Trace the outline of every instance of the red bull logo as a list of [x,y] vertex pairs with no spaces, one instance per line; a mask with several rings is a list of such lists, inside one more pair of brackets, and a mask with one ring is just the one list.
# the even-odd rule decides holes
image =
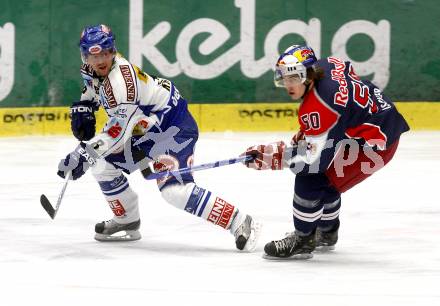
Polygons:
[[314,54],[312,50],[308,49],[301,49],[296,51],[292,54],[299,60],[297,61],[301,62],[301,63],[314,56]]
[[305,50],[301,50],[301,56],[306,59],[310,57],[313,57],[314,55],[314,53],[309,49],[303,49]]

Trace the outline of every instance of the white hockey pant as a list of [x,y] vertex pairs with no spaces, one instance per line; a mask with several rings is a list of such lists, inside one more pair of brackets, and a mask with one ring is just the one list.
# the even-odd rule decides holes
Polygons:
[[245,215],[241,214],[235,206],[227,202],[221,198],[202,188],[193,183],[180,184],[176,183],[165,187],[162,189],[161,194],[166,201],[177,208],[185,211],[208,221],[214,224],[230,230],[234,232],[236,228],[242,221],[245,217]]
[[[217,196],[193,183],[181,184],[177,183],[164,187],[161,191],[162,197],[170,204],[177,208],[188,212],[212,223],[234,232],[244,219],[245,215],[240,213],[236,207]],[[99,160],[97,165],[92,168],[92,173],[100,186],[104,196],[113,212],[115,221],[121,224],[132,223],[140,218],[139,213],[138,196],[130,187],[128,181],[123,172],[104,160]]]
[[110,163],[107,162],[103,159],[99,159],[96,164],[92,169],[92,173],[100,186],[103,194],[108,203],[110,208],[113,212],[114,217],[113,218],[117,223],[124,224],[130,223],[140,219],[138,203],[138,196],[130,187],[127,179],[121,170],[115,167]]

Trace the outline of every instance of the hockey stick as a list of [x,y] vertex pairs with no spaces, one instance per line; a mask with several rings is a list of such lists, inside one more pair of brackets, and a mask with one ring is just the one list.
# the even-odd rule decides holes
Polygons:
[[57,201],[55,208],[52,205],[46,196],[43,193],[40,197],[40,202],[43,207],[52,219],[54,219],[58,211],[65,192],[69,181],[71,176],[71,172],[68,172],[65,178],[63,186],[59,195]]
[[241,157],[228,159],[199,165],[190,167],[183,168],[171,171],[165,171],[156,173],[152,173],[145,177],[148,180],[158,179],[169,176],[175,176],[184,174],[196,171],[214,168],[233,164],[241,162],[251,161],[255,157],[250,155],[242,156]]

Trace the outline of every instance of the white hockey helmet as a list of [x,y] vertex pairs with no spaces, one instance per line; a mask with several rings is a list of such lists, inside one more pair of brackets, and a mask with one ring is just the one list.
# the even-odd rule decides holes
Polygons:
[[297,83],[304,83],[307,78],[307,68],[311,67],[317,60],[313,49],[307,46],[303,45],[292,45],[283,52],[278,59],[275,68],[274,79],[274,83],[276,87],[285,87],[285,81],[287,78],[290,82]]

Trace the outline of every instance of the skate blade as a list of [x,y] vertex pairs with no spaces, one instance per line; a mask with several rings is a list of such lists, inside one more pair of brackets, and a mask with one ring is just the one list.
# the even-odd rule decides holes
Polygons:
[[141,239],[141,235],[139,231],[135,230],[137,231],[122,231],[112,234],[114,235],[109,235],[96,233],[94,238],[98,241],[103,242],[110,242],[131,241],[135,241]]
[[250,252],[254,251],[257,245],[260,235],[262,227],[262,225],[260,222],[252,221],[251,228],[251,232],[249,238],[246,243],[242,251],[245,252]]
[[267,260],[276,261],[285,261],[300,260],[304,260],[311,259],[313,256],[313,254],[309,253],[311,254],[299,254],[293,255],[289,257],[277,257],[271,256],[267,254],[263,254],[263,256],[262,257]]
[[334,245],[332,246],[318,246],[315,248],[315,252],[321,252],[319,253],[329,252],[335,250],[335,246]]

